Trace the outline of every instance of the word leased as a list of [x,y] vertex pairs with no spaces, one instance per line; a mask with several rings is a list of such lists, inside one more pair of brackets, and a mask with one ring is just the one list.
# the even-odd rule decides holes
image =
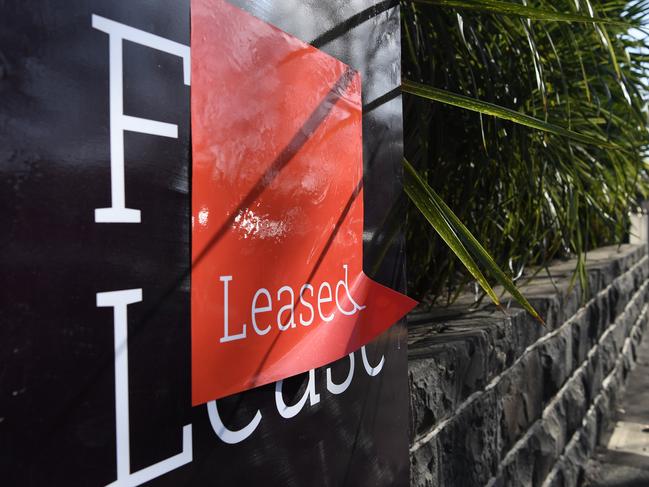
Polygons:
[[[349,316],[353,315],[366,307],[357,303],[353,298],[349,289],[348,276],[348,266],[343,264],[344,274],[344,279],[339,280],[334,288],[326,281],[321,283],[317,290],[309,283],[302,285],[298,294],[298,301],[296,301],[296,295],[292,287],[286,285],[279,288],[275,294],[279,305],[283,299],[287,301],[276,313],[275,320],[278,330],[283,331],[297,327],[295,318],[296,302],[302,308],[298,314],[297,321],[303,326],[308,326],[312,324],[317,314],[322,322],[329,322],[333,320],[336,310],[344,315]],[[255,292],[250,309],[250,321],[256,334],[262,336],[271,331],[273,325],[268,322],[266,313],[273,312],[273,300],[270,291],[265,288],[260,288]],[[242,331],[232,335],[229,320],[229,304],[230,284],[233,280],[233,276],[220,276],[219,280],[223,283],[224,308],[223,315],[223,335],[220,339],[221,343],[243,339],[247,337],[248,326],[245,322],[241,326]],[[266,320],[259,320],[258,315],[265,315]]]

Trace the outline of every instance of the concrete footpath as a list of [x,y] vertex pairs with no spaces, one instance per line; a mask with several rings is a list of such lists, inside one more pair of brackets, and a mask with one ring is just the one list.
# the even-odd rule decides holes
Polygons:
[[625,391],[620,400],[612,426],[603,436],[601,444],[588,464],[583,485],[591,487],[649,487],[649,338],[645,337],[637,351],[638,356],[635,368],[630,373]]

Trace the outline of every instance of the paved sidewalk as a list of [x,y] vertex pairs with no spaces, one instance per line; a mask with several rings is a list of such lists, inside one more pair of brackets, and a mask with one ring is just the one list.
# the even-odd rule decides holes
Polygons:
[[638,350],[638,358],[635,368],[631,371],[624,394],[621,398],[611,430],[604,435],[602,444],[607,446],[598,447],[593,459],[588,463],[584,485],[596,487],[649,487],[649,338],[645,336]]

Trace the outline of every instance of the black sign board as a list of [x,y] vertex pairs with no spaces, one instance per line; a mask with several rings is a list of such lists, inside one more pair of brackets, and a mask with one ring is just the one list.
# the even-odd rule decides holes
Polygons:
[[[190,210],[191,176],[189,53],[190,9],[189,1],[95,1],[37,2],[25,0],[3,2],[0,23],[0,240],[0,475],[3,485],[150,485],[404,485],[408,483],[406,345],[404,324],[397,324],[372,344],[327,367],[192,409],[190,383]],[[383,235],[388,215],[400,192],[401,102],[398,96],[400,43],[397,2],[348,2],[261,1],[233,3],[361,71],[364,108],[365,272],[393,289],[404,290],[403,245],[397,237],[386,248]],[[132,120],[146,120],[146,130],[132,131]],[[121,95],[123,104],[110,104]]]

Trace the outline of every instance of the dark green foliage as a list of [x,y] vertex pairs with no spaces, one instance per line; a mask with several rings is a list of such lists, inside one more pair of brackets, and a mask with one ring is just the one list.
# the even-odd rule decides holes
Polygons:
[[[553,1],[434,0],[402,3],[403,73],[405,91],[413,93],[423,85],[432,86],[435,97],[404,93],[405,157],[511,277],[516,278],[524,268],[542,265],[554,258],[580,257],[575,277],[584,276],[584,254],[594,247],[623,241],[628,231],[628,211],[648,192],[647,168],[643,160],[649,140],[645,100],[646,53],[643,35],[630,35],[631,27],[642,27],[649,5],[649,0]],[[409,290],[417,298],[449,300],[473,278],[416,209],[409,211],[407,227]],[[611,23],[549,21],[552,11],[560,16],[593,16]],[[453,102],[467,98],[487,102],[472,108]],[[528,15],[542,20],[532,20],[515,11],[522,6],[528,7]],[[487,277],[501,280],[482,266]],[[506,110],[481,109],[495,105]]]

